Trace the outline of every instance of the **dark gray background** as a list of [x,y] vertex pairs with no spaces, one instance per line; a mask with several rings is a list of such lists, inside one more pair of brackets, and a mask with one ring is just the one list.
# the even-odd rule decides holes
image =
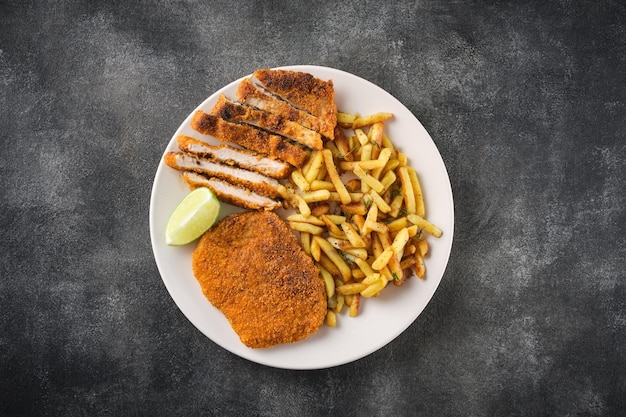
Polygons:
[[[0,415],[134,415],[393,416],[618,415],[626,405],[625,217],[626,173],[626,7],[623,1],[403,1],[393,4],[377,1],[308,2],[306,6],[287,1],[139,2],[0,1],[0,224],[2,229],[0,279]],[[148,216],[152,179],[165,146],[184,117],[213,91],[257,68],[297,64],[325,65],[352,72],[389,90],[421,120],[437,145],[448,168],[455,197],[456,233],[449,266],[437,293],[419,319],[392,343],[362,360],[332,369],[302,372],[273,369],[243,360],[218,347],[194,328],[178,310],[161,281],[150,247]]]

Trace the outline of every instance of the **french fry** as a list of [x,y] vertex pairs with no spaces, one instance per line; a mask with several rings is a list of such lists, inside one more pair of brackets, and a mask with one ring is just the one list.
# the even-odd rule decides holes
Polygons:
[[409,239],[409,233],[407,228],[402,228],[396,235],[391,245],[393,252],[398,260],[399,261],[402,257],[405,246]]
[[310,190],[314,191],[319,190],[323,190],[334,191],[334,186],[331,182],[327,181],[319,180],[315,179],[317,180],[313,180],[310,184]]
[[339,175],[333,160],[332,153],[326,149],[322,151],[323,158],[329,177],[340,197],[340,201],[344,204],[349,204],[352,200]]
[[300,242],[303,249],[306,254],[311,255],[310,247],[311,241],[311,234],[306,232],[300,232]]
[[356,113],[351,113],[337,112],[337,122],[339,126],[346,128],[352,128],[353,130],[359,127],[367,126],[379,122],[383,122],[393,117],[393,113],[383,112],[379,112],[363,116]]
[[387,213],[391,211],[391,208],[384,200],[379,194],[379,193],[372,189],[371,191],[370,189],[369,195],[372,199],[374,203],[378,206],[379,211],[383,213]]
[[338,294],[347,295],[353,294],[357,294],[364,290],[368,287],[368,285],[360,283],[352,283],[348,284],[344,284],[335,288],[335,290]]
[[318,265],[320,272],[325,284],[326,292],[328,298],[332,297],[335,293],[335,284],[334,280],[332,276],[323,266],[319,265]]
[[417,276],[421,279],[423,279],[425,275],[425,265],[424,260],[420,253],[418,252],[417,251],[414,257],[415,261],[416,261],[413,267]]
[[374,270],[367,261],[360,259],[355,259],[355,262],[359,268],[363,273],[366,277],[367,276],[377,273]]
[[394,254],[392,247],[388,247],[379,255],[371,265],[373,270],[379,271],[383,269],[388,263],[391,258]]
[[352,294],[352,299],[349,308],[349,316],[352,317],[356,317],[358,314],[360,310],[360,298],[361,298],[360,294],[354,294],[353,296]]
[[311,208],[310,209],[311,211],[310,216],[317,217],[321,216],[322,214],[326,214],[330,211],[330,207],[328,203],[324,203],[322,204],[316,204]]
[[334,311],[329,309],[330,310],[327,310],[325,321],[326,325],[331,326],[329,327],[334,327],[337,325],[337,321],[335,312]]
[[386,285],[387,284],[383,281],[379,279],[376,283],[370,285],[365,289],[360,292],[360,295],[364,297],[369,298],[377,295],[383,290]]
[[343,232],[342,231],[332,220],[328,215],[325,214],[320,217],[328,229],[329,233],[334,236],[339,237],[343,236]]
[[311,152],[310,161],[310,165],[308,171],[304,175],[304,179],[310,184],[313,180],[317,179],[320,170],[324,163],[323,158],[321,151],[315,150]]
[[314,236],[312,241],[316,241],[320,248],[337,267],[345,282],[351,278],[351,270],[345,261],[332,245],[325,239],[318,236]]
[[304,192],[309,191],[310,187],[309,183],[304,176],[301,171],[295,170],[291,173],[290,177],[292,181],[298,188],[299,189]]
[[418,243],[418,248],[421,255],[423,257],[427,256],[427,255],[429,251],[429,245],[427,241],[425,240],[419,240]]
[[406,167],[402,165],[398,170],[398,175],[400,178],[406,209],[407,212],[413,214],[416,212],[416,208],[415,197],[412,186],[411,180]]
[[421,189],[421,185],[416,172],[413,168],[407,166],[407,169],[412,186],[415,200],[416,209],[415,213],[421,217],[425,217],[425,206],[423,197]]
[[351,244],[355,248],[366,248],[367,244],[350,223],[345,222],[340,225],[346,237]]
[[312,215],[307,217],[306,217],[301,214],[292,214],[287,217],[288,222],[296,222],[309,223],[318,226],[323,226],[325,225],[324,221],[317,217]]
[[371,141],[375,142],[379,148],[382,146],[383,138],[383,131],[384,125],[382,121],[378,121],[374,123],[373,123],[368,133],[370,137]]
[[[314,235],[308,234],[311,235],[310,248],[311,255],[314,260],[326,264],[326,262],[322,262],[321,255],[321,249],[318,243],[313,238]],[[328,267],[326,269],[328,272]]]
[[371,274],[366,276],[361,282],[364,284],[368,285],[368,286],[380,280],[381,276],[380,273],[373,273]]
[[302,194],[301,196],[304,200],[304,201],[308,203],[325,201],[329,200],[330,196],[330,191],[322,189],[321,190],[309,191]]
[[295,231],[301,232],[308,233],[312,235],[319,235],[323,234],[324,230],[323,228],[310,223],[290,221],[289,224],[291,229]]
[[384,168],[386,165],[383,160],[377,159],[369,159],[371,160],[348,161],[343,161],[339,163],[339,168],[344,171],[353,171],[355,167],[359,167],[365,170],[372,170],[380,168]]
[[294,193],[293,198],[295,200],[295,204],[293,204],[297,207],[300,214],[306,217],[310,216],[311,212],[310,208],[304,199],[299,194],[295,194]]
[[437,227],[421,217],[416,214],[410,214],[406,216],[410,222],[418,226],[431,235],[437,238],[442,237],[442,231]]
[[363,183],[375,190],[376,192],[381,193],[384,189],[384,185],[379,181],[370,175],[365,172],[359,165],[356,165],[353,170],[354,174],[361,179],[362,185],[362,191],[363,189]]

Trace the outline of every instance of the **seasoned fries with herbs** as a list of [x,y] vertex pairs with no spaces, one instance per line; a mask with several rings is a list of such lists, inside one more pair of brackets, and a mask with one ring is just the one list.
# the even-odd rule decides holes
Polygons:
[[397,286],[402,285],[412,274],[424,280],[426,270],[424,259],[429,251],[427,234],[439,239],[443,232],[427,220],[424,199],[418,174],[409,164],[406,155],[398,150],[384,131],[384,122],[394,116],[390,113],[380,112],[365,116],[339,112],[337,116],[338,125],[334,140],[326,140],[323,149],[313,151],[307,163],[302,168],[291,172],[288,203],[298,212],[287,218],[292,230],[300,232],[302,247],[314,260],[321,272],[328,298],[327,325],[337,326],[337,315],[345,307],[351,317],[357,316],[362,305],[362,297],[369,298],[378,296],[390,282]]

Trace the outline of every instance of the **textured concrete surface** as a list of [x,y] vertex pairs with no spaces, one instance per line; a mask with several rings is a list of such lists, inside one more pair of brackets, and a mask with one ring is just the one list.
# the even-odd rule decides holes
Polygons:
[[[626,408],[626,214],[626,7],[622,1],[458,1],[340,2],[234,1],[210,2],[122,1],[61,1],[0,2],[0,230],[0,415],[143,415],[376,416],[419,415],[440,416],[619,415]],[[419,320],[388,346],[362,360],[333,369],[308,372],[278,370],[251,363],[228,353],[200,334],[178,310],[161,282],[151,251],[148,227],[148,207],[153,176],[165,144],[185,116],[211,92],[259,67],[293,64],[326,65],[355,73],[387,89],[413,111],[433,137],[447,165],[455,195],[456,233],[450,264],[437,293]]]

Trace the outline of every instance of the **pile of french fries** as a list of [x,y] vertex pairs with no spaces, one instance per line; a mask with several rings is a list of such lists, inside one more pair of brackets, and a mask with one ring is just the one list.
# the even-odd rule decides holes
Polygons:
[[297,212],[287,217],[290,227],[299,232],[303,250],[312,257],[319,268],[325,284],[328,300],[327,325],[336,326],[338,314],[346,307],[352,317],[359,313],[362,298],[376,297],[391,282],[395,285],[402,285],[413,273],[423,280],[425,274],[424,257],[430,252],[426,234],[439,238],[443,232],[426,220],[425,204],[418,175],[408,164],[407,156],[395,148],[385,133],[385,121],[392,117],[391,113],[377,113],[365,116],[340,112],[334,141],[326,141],[323,150],[313,151],[304,168],[292,172],[289,185],[289,203]]

